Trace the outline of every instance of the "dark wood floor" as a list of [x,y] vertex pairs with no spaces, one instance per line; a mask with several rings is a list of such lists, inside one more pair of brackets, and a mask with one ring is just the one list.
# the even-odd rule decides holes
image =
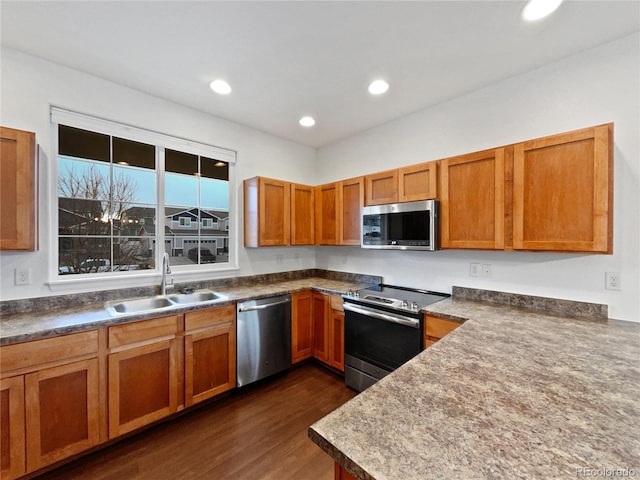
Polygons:
[[253,480],[264,479],[333,480],[333,460],[307,438],[307,427],[353,397],[356,393],[345,386],[343,380],[320,366],[309,362],[269,381],[246,387],[217,402],[173,420],[163,423],[114,445],[40,476],[39,480],[67,479],[98,480],[170,479],[242,479]]

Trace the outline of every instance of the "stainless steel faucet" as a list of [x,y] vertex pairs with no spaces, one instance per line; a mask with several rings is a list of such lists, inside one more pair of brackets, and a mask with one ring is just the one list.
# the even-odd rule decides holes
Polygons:
[[[169,262],[169,255],[166,251],[163,255],[162,264],[162,278],[160,288],[161,286],[161,295],[166,295],[167,280],[166,276],[171,273],[171,270]],[[172,281],[169,282],[172,284]]]

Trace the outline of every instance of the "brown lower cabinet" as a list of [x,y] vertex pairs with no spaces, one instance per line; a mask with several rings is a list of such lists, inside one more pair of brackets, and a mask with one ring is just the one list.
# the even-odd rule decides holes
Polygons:
[[312,294],[311,289],[299,292],[295,292],[292,296],[292,364],[312,357],[313,320],[312,299]]
[[0,479],[13,479],[25,473],[25,415],[24,392],[24,376],[20,375],[15,377],[0,379]]
[[236,387],[236,328],[235,305],[220,307],[122,324],[84,332],[0,347],[0,479],[9,480],[23,476],[165,417],[181,409]]
[[109,385],[109,437],[113,438],[141,427],[171,414],[177,411],[177,347],[176,343],[177,327],[177,319],[174,315],[160,318],[109,327],[108,381]]
[[437,317],[429,315],[425,315],[424,318],[425,325],[424,332],[424,349],[432,345],[436,342],[461,325],[462,323],[451,320]]
[[0,354],[2,358],[0,369],[2,375],[0,392],[1,468],[1,479],[11,479],[36,470],[96,445],[100,442],[100,388],[98,352],[98,332],[94,330],[86,332],[2,347]]
[[313,290],[312,295],[312,316],[313,320],[312,343],[312,353],[313,357],[325,363],[329,364],[329,315],[330,307],[328,295]]
[[342,308],[342,298],[337,295],[328,295],[316,291],[306,290],[292,294],[292,359],[293,363],[312,357],[340,371],[344,372],[344,312]]
[[185,313],[185,403],[187,407],[196,403],[212,397],[236,387],[236,329],[235,306],[229,306]]
[[334,462],[334,479],[337,480],[357,480],[355,479],[357,478],[352,475],[343,467],[337,462]]

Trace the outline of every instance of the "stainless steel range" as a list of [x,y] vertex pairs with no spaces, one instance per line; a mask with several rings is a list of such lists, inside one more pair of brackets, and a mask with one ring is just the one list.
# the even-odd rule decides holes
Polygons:
[[364,390],[415,356],[422,350],[423,334],[422,308],[450,296],[446,294],[383,284],[356,291],[350,291],[343,295],[345,315],[345,381],[348,386],[358,391]]

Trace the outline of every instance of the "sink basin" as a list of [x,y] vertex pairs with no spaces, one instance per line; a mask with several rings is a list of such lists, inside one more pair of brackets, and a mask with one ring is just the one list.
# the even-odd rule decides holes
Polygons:
[[175,294],[167,296],[156,296],[136,299],[116,301],[110,301],[106,303],[106,308],[110,315],[114,316],[135,313],[144,313],[193,305],[212,303],[228,300],[226,296],[209,290],[204,290],[191,293]]
[[194,304],[219,300],[225,300],[227,297],[212,291],[206,290],[192,293],[188,293],[171,295],[169,298],[171,301],[181,305],[188,304]]
[[162,296],[153,297],[112,302],[107,302],[107,309],[117,314],[132,313],[137,313],[156,310],[172,306],[174,304],[168,297]]

